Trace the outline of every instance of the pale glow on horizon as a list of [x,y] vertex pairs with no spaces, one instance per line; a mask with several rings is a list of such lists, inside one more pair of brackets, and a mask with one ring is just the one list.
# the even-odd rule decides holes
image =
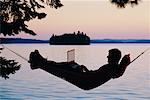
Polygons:
[[30,28],[34,30],[37,34],[37,36],[32,37],[34,36],[23,34],[21,34],[15,37],[35,38],[40,39],[49,39],[53,33],[54,34],[73,33],[73,32],[82,31],[86,33],[92,38],[99,39],[109,38],[118,39],[150,39],[150,9],[150,1],[144,1],[140,3],[136,6],[132,8],[132,7],[128,6],[124,9],[119,9],[114,5],[112,5],[109,1],[99,0],[90,1],[90,0],[77,1],[71,0],[73,1],[65,0],[61,0],[64,5],[62,8],[58,9],[47,8],[43,10],[43,11],[47,13],[47,17],[45,19],[39,20],[34,20],[29,22],[28,24]]

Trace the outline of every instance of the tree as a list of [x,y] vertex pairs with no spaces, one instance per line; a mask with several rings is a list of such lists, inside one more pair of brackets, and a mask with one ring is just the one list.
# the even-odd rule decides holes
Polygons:
[[14,74],[16,71],[20,69],[21,65],[18,65],[18,62],[15,62],[15,60],[8,60],[3,57],[0,57],[0,75],[1,77],[6,79],[10,77],[9,76],[10,74]]
[[53,8],[53,7],[57,9],[58,8],[62,6],[63,6],[59,0],[1,0],[0,3],[1,9],[0,14],[0,18],[1,30],[0,34],[2,33],[4,36],[9,35],[14,35],[18,34],[22,31],[23,31],[32,35],[37,35],[33,31],[27,28],[28,26],[24,23],[27,21],[29,21],[36,18],[40,19],[45,18],[46,14],[42,12],[43,13],[38,12],[38,9],[45,8],[44,4],[48,5]]
[[[0,15],[0,23],[1,27],[0,28],[0,34],[3,34],[4,36],[9,35],[16,35],[20,33],[22,31],[29,34],[34,35],[36,35],[36,33],[28,28],[28,26],[24,23],[36,18],[41,19],[46,17],[46,15],[43,11],[42,13],[38,12],[38,8],[39,9],[45,8],[46,5],[56,9],[63,6],[63,5],[60,0],[1,0],[0,3],[1,8]],[[110,0],[112,4],[116,4],[118,8],[125,8],[127,4],[131,4],[133,7],[133,5],[137,5],[140,0]]]
[[131,4],[129,5],[133,6],[138,4],[140,0],[110,0],[112,4],[118,5],[116,6],[119,8],[125,8],[127,4]]
[[[13,74],[18,70],[20,69],[21,65],[18,65],[18,62],[15,62],[15,60],[8,60],[3,57],[0,57],[0,75],[1,77],[6,79],[9,78],[9,74]],[[1,50],[5,49],[0,47],[0,52],[1,54]]]

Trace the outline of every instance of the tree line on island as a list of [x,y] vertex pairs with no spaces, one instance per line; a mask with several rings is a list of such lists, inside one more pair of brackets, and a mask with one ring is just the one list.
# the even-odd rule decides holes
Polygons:
[[50,41],[49,41],[51,45],[89,45],[90,43],[90,37],[86,35],[87,34],[79,31],[77,33],[73,32],[75,33],[68,33],[61,35],[57,36],[59,35],[54,35],[54,33],[50,39]]

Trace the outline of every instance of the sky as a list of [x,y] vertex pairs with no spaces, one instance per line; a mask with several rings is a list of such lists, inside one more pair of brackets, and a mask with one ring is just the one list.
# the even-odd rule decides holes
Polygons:
[[47,13],[47,17],[41,20],[39,20],[35,19],[27,23],[30,29],[31,29],[38,34],[36,36],[32,36],[24,33],[23,32],[19,35],[15,36],[16,37],[26,38],[43,39],[48,39],[53,35],[51,34],[56,34],[60,35],[60,34],[77,32],[78,30],[85,33],[93,39],[150,39],[150,1],[148,0],[143,0],[143,1],[139,3],[139,5],[132,7],[129,5],[125,7],[127,8],[121,9],[117,8],[115,5],[111,4],[109,0],[61,0],[64,6],[58,9],[56,9],[48,7],[46,9],[40,10],[46,13]]

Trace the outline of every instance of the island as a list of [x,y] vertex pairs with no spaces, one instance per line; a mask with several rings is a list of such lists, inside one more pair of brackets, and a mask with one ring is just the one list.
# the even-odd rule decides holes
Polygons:
[[66,33],[62,35],[54,35],[54,33],[50,39],[49,43],[51,44],[49,45],[89,45],[90,43],[90,37],[85,34],[85,33],[78,31],[77,33],[73,32],[74,33]]

